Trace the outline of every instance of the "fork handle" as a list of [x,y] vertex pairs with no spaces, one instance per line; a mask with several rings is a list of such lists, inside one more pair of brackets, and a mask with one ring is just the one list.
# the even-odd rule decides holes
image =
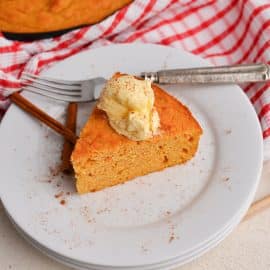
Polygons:
[[182,69],[162,70],[155,72],[146,72],[141,74],[142,77],[150,79],[154,82],[162,84],[192,83],[234,83],[253,82],[266,81],[270,79],[270,66],[266,64],[250,64],[248,65],[240,65],[222,66],[212,67],[192,68]]

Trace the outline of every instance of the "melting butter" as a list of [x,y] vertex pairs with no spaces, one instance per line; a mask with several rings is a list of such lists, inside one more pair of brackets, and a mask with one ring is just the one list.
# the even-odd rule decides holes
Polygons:
[[150,80],[139,80],[130,75],[122,75],[120,76],[113,76],[106,84],[103,90],[98,104],[98,108],[105,111],[108,117],[111,127],[117,132],[127,137],[132,140],[139,141],[148,139],[158,133],[160,122],[159,116],[154,106],[155,97],[152,89]]

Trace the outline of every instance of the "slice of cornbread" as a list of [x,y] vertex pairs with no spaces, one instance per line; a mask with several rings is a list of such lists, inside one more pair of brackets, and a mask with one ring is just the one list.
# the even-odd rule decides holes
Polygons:
[[160,120],[160,133],[149,139],[142,141],[133,141],[117,133],[109,124],[107,116],[105,112],[95,108],[83,129],[77,142],[71,158],[75,173],[76,179],[76,186],[78,193],[82,194],[88,192],[100,190],[152,172],[161,170],[167,167],[183,163],[189,160],[193,157],[197,150],[202,130],[199,124],[194,118],[189,110],[176,99],[167,93],[156,85],[152,85],[155,96],[155,106],[159,114]]

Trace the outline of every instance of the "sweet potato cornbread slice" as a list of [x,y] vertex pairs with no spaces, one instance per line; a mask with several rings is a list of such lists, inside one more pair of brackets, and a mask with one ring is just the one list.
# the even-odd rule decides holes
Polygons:
[[167,167],[183,163],[191,159],[196,152],[202,130],[199,124],[194,118],[189,110],[176,99],[168,94],[157,86],[152,86],[155,96],[155,106],[159,114],[160,120],[160,133],[150,139],[142,141],[133,141],[115,132],[109,124],[106,113],[96,108],[94,110],[88,121],[82,131],[73,151],[71,159],[75,171],[77,192],[81,194],[88,192],[100,190],[152,172],[161,170]]
[[15,33],[36,33],[53,31],[66,29],[84,25],[97,23],[117,10],[131,2],[133,0],[52,0],[40,0],[36,1],[22,0],[12,0],[6,1],[2,0],[0,3],[0,30],[3,31]]

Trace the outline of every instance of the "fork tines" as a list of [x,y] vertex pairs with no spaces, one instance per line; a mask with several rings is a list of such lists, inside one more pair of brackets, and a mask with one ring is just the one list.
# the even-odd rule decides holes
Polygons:
[[46,96],[57,99],[68,101],[74,100],[74,98],[81,98],[81,85],[80,81],[69,81],[56,79],[52,79],[44,76],[39,76],[23,72],[21,77],[24,88],[26,90]]

